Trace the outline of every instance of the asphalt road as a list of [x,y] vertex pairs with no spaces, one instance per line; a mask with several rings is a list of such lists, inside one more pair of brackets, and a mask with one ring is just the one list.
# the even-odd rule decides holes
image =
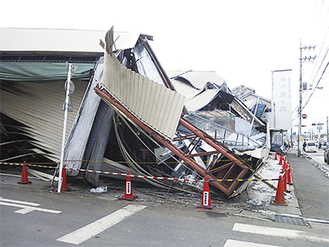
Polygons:
[[324,162],[324,150],[322,149],[317,149],[319,150],[315,153],[307,153],[308,156],[312,158],[312,160],[313,160],[324,167],[325,169],[329,170],[329,164],[328,164]]
[[238,211],[231,209],[232,204],[216,201],[214,210],[210,211],[196,209],[200,198],[184,198],[190,204],[178,203],[168,203],[164,200],[152,201],[140,198],[133,202],[119,201],[117,197],[113,197],[113,193],[99,194],[92,194],[78,187],[74,187],[72,191],[59,193],[55,192],[45,183],[39,180],[33,179],[31,185],[18,185],[19,178],[2,171],[0,186],[0,214],[1,218],[0,241],[0,246],[222,246],[226,247],[239,246],[256,246],[260,247],[281,246],[297,247],[304,246],[328,246],[329,242],[328,232],[329,224],[315,224],[311,223],[311,227],[278,223],[252,213],[240,215]]

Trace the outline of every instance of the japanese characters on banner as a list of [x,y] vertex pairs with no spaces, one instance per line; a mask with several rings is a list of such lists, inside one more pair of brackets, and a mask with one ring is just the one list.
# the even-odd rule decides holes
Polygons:
[[291,69],[289,70],[281,70],[273,71],[273,80],[274,106],[275,104],[274,111],[274,129],[281,129],[286,130],[292,128],[291,99]]

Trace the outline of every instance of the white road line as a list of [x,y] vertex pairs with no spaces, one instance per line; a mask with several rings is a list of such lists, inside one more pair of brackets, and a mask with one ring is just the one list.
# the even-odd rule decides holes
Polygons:
[[250,242],[241,241],[228,239],[224,245],[223,247],[279,247],[281,246],[271,245],[261,244]]
[[322,236],[308,232],[301,231],[281,228],[276,228],[260,226],[250,225],[245,224],[235,223],[233,229],[235,231],[243,232],[248,233],[266,235],[270,236],[296,238],[307,240],[309,241],[322,242],[328,242],[329,244],[329,238],[326,236]]
[[16,200],[7,199],[0,197],[0,201],[15,203],[18,203],[27,205],[32,206],[38,206],[41,204],[35,203],[22,201]]
[[309,218],[304,218],[305,221],[310,222],[324,224],[329,224],[329,221],[328,220],[324,220]]
[[39,211],[44,212],[57,214],[61,213],[61,211],[46,209],[35,207],[19,204],[10,203],[2,202],[0,200],[0,205],[7,206],[22,208],[22,209],[15,211],[15,213],[25,214],[34,211]]
[[138,212],[142,210],[147,206],[137,205],[129,205],[113,213],[91,223],[79,229],[61,237],[56,240],[59,241],[78,245],[79,244],[100,233],[120,222]]
[[0,176],[6,176],[17,177],[21,177],[21,175],[10,174],[4,173],[0,173]]

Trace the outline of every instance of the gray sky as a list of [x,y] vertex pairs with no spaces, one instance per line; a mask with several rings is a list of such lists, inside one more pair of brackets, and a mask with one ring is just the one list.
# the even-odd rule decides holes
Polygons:
[[[325,67],[329,60],[325,55],[329,48],[329,1],[313,0],[223,0],[184,1],[176,0],[158,1],[136,0],[114,1],[110,0],[102,1],[77,1],[73,0],[43,1],[29,0],[7,1],[1,0],[0,4],[1,8],[0,23],[1,27],[16,27],[107,30],[113,25],[115,30],[154,35],[154,40],[151,44],[158,58],[165,69],[200,70],[213,70],[226,79],[229,87],[233,88],[241,84],[254,88],[258,94],[271,99],[271,70],[292,69],[292,106],[294,110],[298,103],[299,73],[299,55],[300,39],[304,45],[316,45],[316,49],[308,52],[304,51],[304,55],[311,56],[317,55],[316,62],[303,64],[303,81],[316,84]],[[308,125],[312,122],[324,122],[329,114],[329,67],[319,84],[324,89],[315,91],[303,113],[308,114],[308,119],[302,123]],[[304,102],[312,91],[303,92]]]

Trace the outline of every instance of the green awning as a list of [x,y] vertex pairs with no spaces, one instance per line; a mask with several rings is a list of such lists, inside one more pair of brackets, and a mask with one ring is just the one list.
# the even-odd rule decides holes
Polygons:
[[[49,81],[66,80],[67,78],[67,71],[65,63],[38,62],[0,62],[0,80],[9,81],[18,81],[41,82]],[[77,79],[81,80],[85,79],[89,80],[91,73],[94,68],[95,64],[93,63],[74,63],[73,65],[78,67],[73,75],[72,79]]]

